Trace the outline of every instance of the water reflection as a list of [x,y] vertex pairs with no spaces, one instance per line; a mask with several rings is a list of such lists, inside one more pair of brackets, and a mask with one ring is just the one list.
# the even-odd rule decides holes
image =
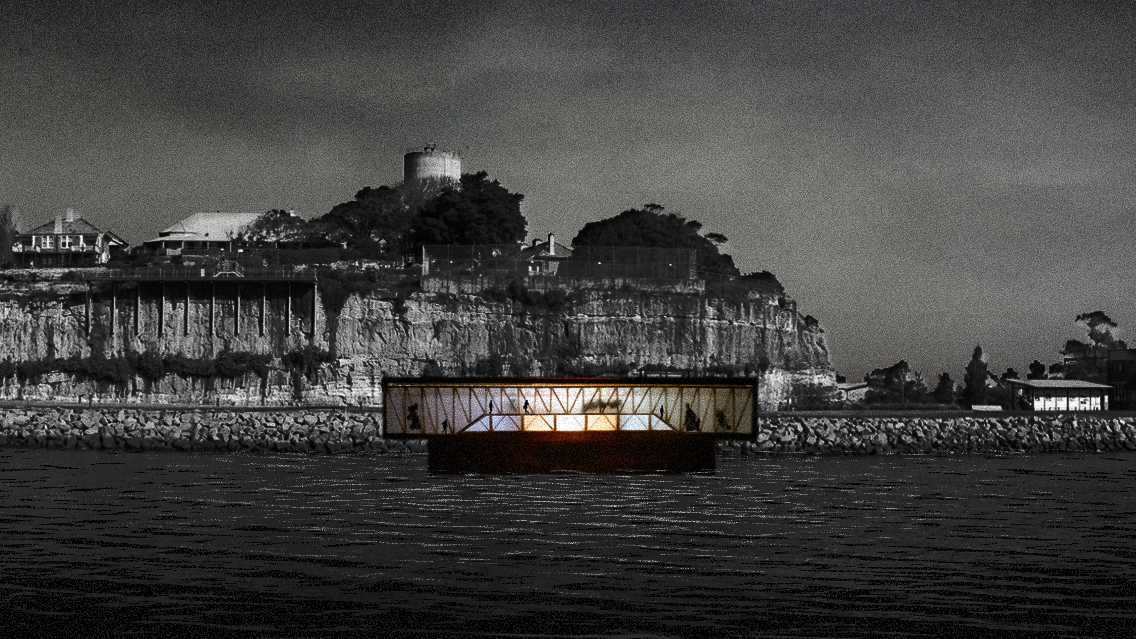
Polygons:
[[828,636],[1008,632],[1073,636],[1117,632],[1136,623],[1131,603],[1136,575],[1136,507],[1129,493],[1136,475],[1132,456],[1048,456],[995,458],[843,458],[723,456],[715,475],[657,475],[429,476],[422,457],[323,457],[0,450],[0,529],[6,557],[0,565],[0,593],[10,610],[7,634],[225,634],[467,636],[473,634],[646,636],[739,635]]

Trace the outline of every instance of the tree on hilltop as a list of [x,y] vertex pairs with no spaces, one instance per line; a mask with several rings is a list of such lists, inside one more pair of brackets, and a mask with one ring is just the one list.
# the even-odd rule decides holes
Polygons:
[[1104,381],[1108,378],[1107,363],[1110,351],[1127,349],[1127,344],[1115,336],[1113,331],[1119,326],[1103,311],[1098,310],[1078,315],[1074,320],[1086,330],[1088,343],[1073,339],[1067,340],[1061,352],[1065,359],[1063,370],[1065,379],[1077,379],[1093,381]]
[[784,287],[777,277],[769,271],[761,271],[742,275],[737,279],[754,290],[766,292],[779,296],[784,295],[785,291]]
[[1123,349],[1126,345],[1115,338],[1111,331],[1119,326],[1103,311],[1097,310],[1081,314],[1076,317],[1075,321],[1085,327],[1088,336],[1093,345],[1109,347],[1116,345]]
[[474,174],[462,174],[459,188],[446,188],[431,200],[427,201],[410,222],[409,236],[414,245],[431,244],[513,244],[523,241],[526,233],[527,223],[520,209],[523,194],[509,192],[496,180],[490,181],[485,171]]
[[893,404],[922,403],[927,400],[927,389],[922,376],[918,373],[911,371],[909,364],[905,360],[901,360],[895,364],[885,368],[875,369],[865,375],[864,380],[870,386],[865,395],[865,404]]
[[936,403],[943,404],[951,404],[955,402],[955,384],[948,373],[942,372],[939,377],[937,385],[931,393],[931,396]]
[[988,367],[981,346],[976,345],[970,361],[966,367],[964,377],[964,384],[962,400],[968,406],[985,404],[987,397],[987,390],[986,381],[988,377]]
[[401,248],[410,225],[410,211],[400,187],[383,186],[365,187],[356,193],[354,200],[337,204],[326,214],[312,221],[312,231],[330,242],[377,252],[390,249]]
[[717,233],[701,234],[702,224],[673,213],[667,213],[662,205],[650,203],[639,209],[627,209],[615,216],[585,224],[572,241],[573,246],[626,246],[677,249],[694,249],[700,270],[705,273],[728,277],[738,276],[739,272],[730,256],[719,251],[718,245],[726,241],[725,236]]
[[259,215],[255,220],[241,229],[237,239],[253,244],[273,244],[283,242],[295,242],[302,241],[308,238],[310,230],[306,221],[301,217],[290,211],[278,209],[273,209]]
[[13,263],[12,248],[18,233],[15,210],[11,205],[6,205],[0,208],[0,267],[8,267]]
[[1046,378],[1046,366],[1036,359],[1029,364],[1029,371],[1027,375],[1027,379],[1034,380]]

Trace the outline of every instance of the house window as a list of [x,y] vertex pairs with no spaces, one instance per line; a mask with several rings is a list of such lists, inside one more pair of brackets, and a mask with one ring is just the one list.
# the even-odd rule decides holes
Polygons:
[[60,236],[60,249],[67,249],[71,248],[72,242],[72,237],[68,235]]
[[46,248],[48,249],[53,248],[53,236],[43,236],[40,238],[41,244],[41,248]]

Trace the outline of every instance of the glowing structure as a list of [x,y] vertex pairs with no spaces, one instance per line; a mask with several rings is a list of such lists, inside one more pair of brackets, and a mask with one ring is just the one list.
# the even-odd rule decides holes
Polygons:
[[487,472],[539,472],[557,469],[596,470],[702,470],[714,467],[714,440],[721,438],[752,438],[756,429],[755,386],[753,380],[704,379],[519,379],[511,378],[453,379],[401,379],[386,379],[383,384],[384,437],[428,439],[431,470]]

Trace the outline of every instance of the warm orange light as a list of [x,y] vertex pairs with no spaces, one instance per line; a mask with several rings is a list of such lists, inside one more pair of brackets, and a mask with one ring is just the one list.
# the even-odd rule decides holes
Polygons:
[[617,415],[599,414],[597,415],[587,415],[586,430],[593,431],[611,431],[617,429]]
[[528,431],[549,431],[553,430],[553,423],[554,417],[547,415],[524,415],[523,420],[523,430]]
[[556,431],[581,431],[585,430],[585,415],[556,415]]

